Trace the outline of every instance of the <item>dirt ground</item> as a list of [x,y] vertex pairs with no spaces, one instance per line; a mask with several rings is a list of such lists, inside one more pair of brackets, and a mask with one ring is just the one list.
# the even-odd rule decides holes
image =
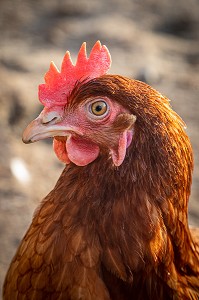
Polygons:
[[142,80],[153,86],[172,100],[171,105],[180,115],[187,124],[187,132],[190,137],[193,147],[195,156],[195,166],[189,210],[189,218],[190,224],[199,225],[199,116],[199,0],[159,0],[133,0],[93,0],[62,0],[34,0],[30,1],[20,0],[0,0],[0,124],[1,128],[0,141],[0,287],[2,285],[6,270],[15,251],[30,222],[35,208],[43,197],[51,190],[58,178],[64,166],[58,162],[52,150],[51,141],[43,141],[30,145],[23,144],[21,140],[22,131],[31,119],[36,117],[42,108],[37,98],[37,85],[43,82],[43,77],[52,59],[59,67],[65,51],[69,49],[74,62],[78,50],[82,42],[87,41],[88,51],[98,39],[109,48],[113,60],[111,72]]

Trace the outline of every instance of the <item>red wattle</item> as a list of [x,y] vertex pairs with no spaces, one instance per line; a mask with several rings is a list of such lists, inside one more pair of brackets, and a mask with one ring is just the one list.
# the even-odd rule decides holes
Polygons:
[[56,154],[59,160],[63,162],[64,163],[69,164],[70,162],[70,158],[69,160],[68,155],[66,149],[66,143],[65,141],[57,140],[55,137],[53,140],[53,147]]
[[64,140],[59,140],[55,138],[53,144],[54,150],[59,160],[63,162],[64,163],[68,164],[71,162],[79,166],[84,166],[90,163],[96,159],[98,157],[99,153],[99,147],[95,144],[85,139],[78,138],[74,138],[73,136],[69,137],[68,137],[66,141]]
[[90,163],[95,160],[98,156],[100,151],[98,146],[95,144],[87,140],[79,138],[80,137],[76,138],[72,136],[68,138],[66,142],[66,149],[68,156],[69,159],[74,163],[79,166],[84,166]]

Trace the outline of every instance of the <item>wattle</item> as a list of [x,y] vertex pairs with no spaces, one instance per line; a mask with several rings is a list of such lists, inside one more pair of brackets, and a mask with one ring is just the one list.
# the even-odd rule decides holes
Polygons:
[[100,151],[98,146],[95,144],[88,140],[77,137],[69,136],[66,141],[58,138],[54,138],[53,147],[58,159],[67,164],[71,162],[79,166],[84,166],[90,163],[95,160],[98,156]]

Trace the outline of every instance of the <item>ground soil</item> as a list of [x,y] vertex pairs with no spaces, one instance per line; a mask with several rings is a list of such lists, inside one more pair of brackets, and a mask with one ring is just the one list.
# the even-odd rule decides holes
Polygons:
[[[64,1],[42,0],[0,0],[0,124],[1,128],[0,141],[0,286],[2,286],[4,275],[22,237],[30,223],[35,208],[43,197],[51,190],[58,178],[64,166],[57,161],[52,149],[51,141],[45,141],[30,145],[23,144],[21,140],[22,131],[31,119],[36,117],[42,108],[37,98],[37,85],[43,82],[43,75],[47,70],[51,59],[59,66],[65,51],[69,49],[74,60],[82,42],[87,41],[88,51],[99,38],[102,43],[107,45],[112,55],[113,62],[111,72],[142,80],[153,86],[170,99],[172,107],[176,110],[187,124],[187,131],[193,146],[195,158],[195,167],[189,209],[189,223],[195,225],[199,225],[199,116],[199,2],[195,0],[181,0],[177,1],[169,0],[125,0],[121,1],[117,0],[75,0]],[[25,179],[16,174],[16,169],[19,164],[25,167],[29,175],[25,174]]]

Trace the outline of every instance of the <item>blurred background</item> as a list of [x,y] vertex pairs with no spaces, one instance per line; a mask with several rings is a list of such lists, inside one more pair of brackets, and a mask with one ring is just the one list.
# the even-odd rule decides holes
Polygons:
[[0,139],[0,286],[2,286],[4,276],[12,257],[30,222],[35,208],[43,197],[52,189],[64,167],[55,157],[50,140],[28,145],[22,144],[21,137],[23,130],[30,121],[38,115],[42,108],[38,99],[37,92],[38,84],[43,83],[43,75],[47,70],[52,59],[59,68],[66,49],[70,51],[74,63],[80,46],[86,40],[88,52],[98,39],[109,48],[113,60],[111,72],[138,79],[146,82],[171,99],[171,105],[187,124],[187,131],[193,146],[195,157],[195,165],[191,197],[189,207],[189,220],[190,224],[199,226],[199,71],[199,0],[158,0],[75,0],[0,0],[0,126],[1,130]]

